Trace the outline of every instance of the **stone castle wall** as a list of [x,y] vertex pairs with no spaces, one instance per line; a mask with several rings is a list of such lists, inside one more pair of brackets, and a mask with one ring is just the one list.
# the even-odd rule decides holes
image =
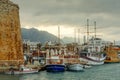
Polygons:
[[0,0],[0,61],[15,60],[23,60],[23,56],[22,43],[21,35],[20,26],[19,11],[19,9],[18,5],[15,4],[8,0]]

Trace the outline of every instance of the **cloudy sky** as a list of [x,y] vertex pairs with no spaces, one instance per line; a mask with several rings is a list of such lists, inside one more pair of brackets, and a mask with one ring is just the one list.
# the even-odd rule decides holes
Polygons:
[[[67,36],[70,37],[74,36],[74,29],[80,29],[80,31],[81,35],[85,35],[86,29],[87,19],[89,19],[89,22],[90,32],[93,32],[94,30],[94,21],[96,21],[97,33],[97,34],[101,36],[98,37],[104,38],[102,39],[111,41],[116,40],[120,40],[119,35],[120,37],[120,19],[119,21],[120,15],[120,0],[10,0],[19,5],[20,9],[20,13],[21,27],[31,28],[32,27],[36,28],[40,30],[45,30],[55,35],[57,35],[57,27],[60,26],[61,32],[61,37]],[[93,33],[90,33],[90,35],[93,35]]]

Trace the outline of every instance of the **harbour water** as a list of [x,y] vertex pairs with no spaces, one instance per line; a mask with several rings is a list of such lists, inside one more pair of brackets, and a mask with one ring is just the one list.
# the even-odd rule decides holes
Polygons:
[[120,63],[115,63],[111,64],[106,64],[99,66],[95,66],[89,69],[85,69],[85,71],[83,72],[67,72],[69,71],[58,73],[51,73],[44,71],[42,71],[36,74],[32,74],[20,75],[6,75],[0,74],[0,80],[120,80]]

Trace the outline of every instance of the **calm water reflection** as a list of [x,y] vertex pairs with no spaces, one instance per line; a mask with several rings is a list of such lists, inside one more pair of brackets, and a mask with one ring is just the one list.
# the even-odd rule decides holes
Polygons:
[[68,72],[68,71],[60,73],[49,73],[45,71],[41,71],[40,73],[36,74],[19,75],[0,75],[0,80],[120,80],[120,63],[117,63],[113,64],[106,64],[99,66],[95,66],[90,69],[87,69],[83,72]]

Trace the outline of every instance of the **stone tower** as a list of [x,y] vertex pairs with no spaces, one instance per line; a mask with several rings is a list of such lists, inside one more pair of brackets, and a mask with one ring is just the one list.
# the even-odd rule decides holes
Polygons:
[[13,64],[17,64],[18,62],[21,63],[23,62],[23,55],[22,44],[21,33],[20,26],[19,11],[19,6],[8,0],[0,0],[0,64],[4,63]]

